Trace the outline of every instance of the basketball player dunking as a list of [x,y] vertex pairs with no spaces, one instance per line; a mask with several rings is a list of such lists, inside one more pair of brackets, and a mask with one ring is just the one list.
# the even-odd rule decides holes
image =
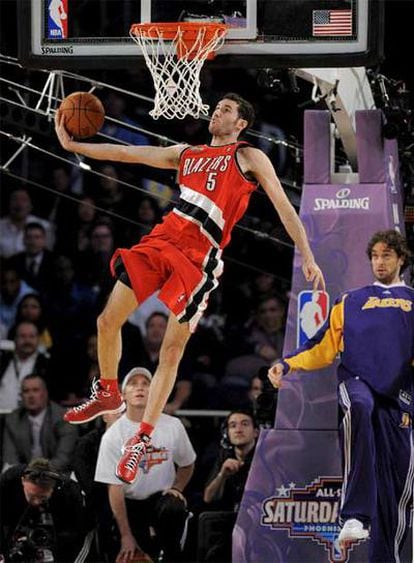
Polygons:
[[210,145],[195,146],[177,145],[166,148],[75,142],[69,136],[65,128],[65,118],[58,111],[56,115],[56,133],[63,148],[90,158],[142,164],[165,169],[178,169],[181,194],[177,205],[151,233],[130,249],[117,249],[111,261],[111,270],[118,279],[106,305],[98,320],[98,351],[101,379],[93,385],[92,396],[86,403],[67,411],[65,419],[73,424],[87,422],[106,412],[123,411],[122,398],[118,391],[117,370],[121,352],[121,327],[133,310],[156,290],[160,290],[159,297],[171,311],[167,329],[161,349],[159,364],[151,384],[148,403],[138,433],[124,445],[116,473],[119,479],[129,484],[135,479],[139,463],[150,444],[152,431],[174,385],[180,360],[188,340],[207,306],[209,294],[218,284],[218,278],[222,271],[222,250],[229,242],[233,227],[246,210],[250,195],[260,184],[266,192],[289,234],[299,249],[303,260],[302,268],[306,280],[324,289],[324,278],[315,261],[302,223],[288,199],[268,158],[262,151],[238,140],[240,133],[254,122],[254,111],[250,103],[234,93],[225,95],[215,108],[209,127],[212,138]]

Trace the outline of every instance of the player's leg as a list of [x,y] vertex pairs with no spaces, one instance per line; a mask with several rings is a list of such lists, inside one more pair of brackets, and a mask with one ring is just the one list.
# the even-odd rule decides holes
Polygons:
[[116,475],[123,481],[129,483],[135,479],[140,461],[150,444],[150,435],[167,402],[169,396],[175,384],[179,364],[188,341],[191,334],[188,323],[179,323],[174,314],[170,314],[167,328],[160,351],[159,363],[150,387],[148,402],[144,412],[143,419],[137,434],[124,445],[123,454],[117,467]]
[[122,347],[121,329],[131,313],[136,309],[138,305],[136,297],[132,289],[121,281],[117,281],[111,293],[104,309],[97,319],[98,337],[98,357],[101,379],[117,381],[118,365],[121,357]]
[[373,422],[378,455],[376,466],[378,489],[378,500],[377,517],[372,521],[369,555],[369,561],[373,563],[387,561],[397,562],[403,560],[402,551],[409,527],[414,475],[414,457],[412,432],[410,414],[385,403],[390,402],[383,398],[375,413]]
[[155,425],[167,402],[168,398],[174,387],[177,375],[178,368],[187,343],[191,334],[189,328],[188,323],[179,323],[174,314],[170,314],[166,331],[160,350],[159,363],[151,383],[148,401],[143,417],[143,421],[151,426]]
[[340,384],[339,389],[339,401],[344,413],[340,431],[343,453],[343,471],[344,475],[340,515],[343,526],[338,538],[340,545],[345,542],[368,538],[368,529],[376,511],[377,486],[375,469],[376,455],[374,433],[372,422],[372,418],[375,406],[374,398],[370,389],[360,378],[351,378]]
[[86,403],[68,410],[64,417],[66,421],[75,424],[81,424],[92,420],[103,414],[121,412],[125,407],[118,388],[117,372],[122,349],[121,329],[128,317],[138,304],[134,293],[130,287],[121,281],[117,281],[113,289],[103,312],[99,315],[97,323],[98,329],[98,357],[101,377],[99,381],[93,383],[92,396]]

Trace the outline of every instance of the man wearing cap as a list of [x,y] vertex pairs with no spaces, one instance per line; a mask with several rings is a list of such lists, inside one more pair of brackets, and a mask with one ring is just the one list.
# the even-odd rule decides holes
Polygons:
[[[196,455],[184,427],[179,419],[162,413],[157,423],[152,438],[151,446],[139,464],[142,475],[141,479],[130,484],[121,483],[115,474],[121,448],[126,441],[137,432],[148,400],[148,396],[152,375],[145,367],[135,367],[127,374],[123,381],[121,390],[126,406],[126,411],[109,429],[104,435],[101,442],[95,476],[96,481],[108,484],[109,503],[119,530],[121,543],[119,557],[126,561],[133,556],[136,551],[154,554],[154,546],[149,533],[150,526],[156,530],[156,550],[163,549],[165,561],[176,561],[180,559],[182,538],[188,514],[183,492],[193,473]],[[134,471],[138,458],[132,457],[130,470]]]

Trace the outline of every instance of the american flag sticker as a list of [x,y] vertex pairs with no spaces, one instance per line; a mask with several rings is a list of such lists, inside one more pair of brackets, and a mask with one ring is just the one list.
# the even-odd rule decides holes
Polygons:
[[313,36],[352,36],[352,10],[314,10],[312,13],[312,32]]

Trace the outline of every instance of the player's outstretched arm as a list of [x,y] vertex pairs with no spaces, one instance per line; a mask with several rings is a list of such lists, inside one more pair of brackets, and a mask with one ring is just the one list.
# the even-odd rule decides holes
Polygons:
[[74,141],[66,130],[64,121],[65,119],[64,115],[58,110],[55,116],[55,130],[60,143],[64,149],[70,152],[74,152],[93,159],[114,161],[132,163],[138,163],[165,169],[177,169],[179,165],[179,156],[186,145],[175,145],[167,148],[148,146],[125,146],[116,144],[106,143],[99,144]]
[[261,150],[251,147],[247,147],[240,150],[240,164],[243,170],[250,173],[256,178],[267,194],[280,217],[288,233],[301,253],[303,262],[302,269],[306,280],[312,283],[315,291],[318,287],[325,290],[325,282],[324,277],[319,267],[316,263],[302,222],[286,195],[269,158]]

